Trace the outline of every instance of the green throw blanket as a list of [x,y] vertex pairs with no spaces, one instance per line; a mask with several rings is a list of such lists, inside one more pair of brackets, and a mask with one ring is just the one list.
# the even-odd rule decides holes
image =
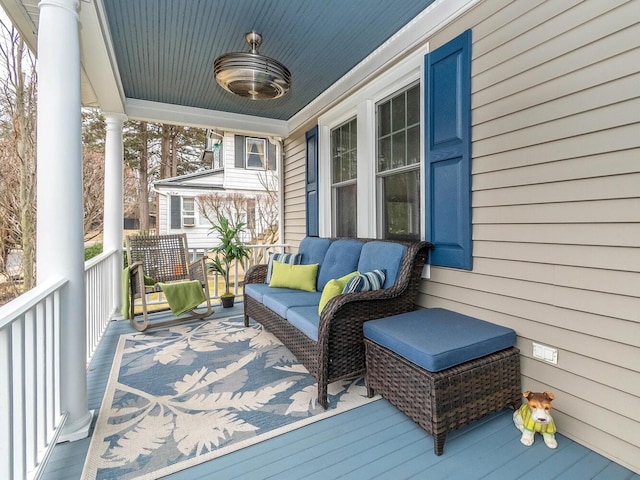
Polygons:
[[[198,280],[167,284],[157,283],[157,285],[161,288],[174,315],[179,315],[193,309],[205,301],[204,293],[201,285]],[[130,319],[130,284],[129,280],[130,272],[130,267],[125,267],[122,276],[122,303],[121,314],[124,319]],[[144,284],[147,286],[155,286],[156,281],[150,277],[144,276]]]
[[205,298],[202,286],[199,280],[186,281],[175,283],[160,283],[156,284],[162,289],[173,314],[177,316],[192,310],[205,301]]

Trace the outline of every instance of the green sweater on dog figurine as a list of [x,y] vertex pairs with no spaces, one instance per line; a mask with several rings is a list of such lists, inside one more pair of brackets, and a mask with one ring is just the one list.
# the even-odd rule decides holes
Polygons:
[[557,448],[557,442],[555,439],[556,428],[553,419],[550,414],[552,408],[551,401],[555,398],[552,392],[547,391],[540,393],[525,391],[522,396],[528,400],[520,408],[514,412],[513,419],[515,426],[522,432],[521,443],[527,446],[531,446],[534,441],[534,436],[536,432],[541,433],[545,443],[549,448]]

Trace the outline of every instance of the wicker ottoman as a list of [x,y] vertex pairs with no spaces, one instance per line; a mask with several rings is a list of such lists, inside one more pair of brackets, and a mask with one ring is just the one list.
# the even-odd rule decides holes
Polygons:
[[447,433],[469,424],[487,415],[509,407],[515,409],[521,405],[521,399],[519,351],[514,347],[516,338],[513,330],[443,309],[423,309],[417,311],[366,322],[364,328],[366,355],[366,382],[369,396],[379,393],[434,437],[434,451],[437,456],[442,454]]

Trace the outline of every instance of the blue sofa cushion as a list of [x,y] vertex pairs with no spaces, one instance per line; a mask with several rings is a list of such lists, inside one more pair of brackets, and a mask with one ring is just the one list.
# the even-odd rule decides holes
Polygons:
[[251,297],[257,301],[261,303],[263,302],[263,295],[266,293],[273,293],[273,288],[270,288],[267,284],[263,283],[249,283],[244,286],[244,292],[246,295]]
[[385,282],[382,288],[389,288],[394,285],[400,272],[402,259],[407,249],[404,245],[396,243],[380,241],[372,241],[364,244],[361,251],[359,261],[356,270],[363,272],[369,272],[376,269],[385,270],[386,276]]
[[301,242],[298,251],[302,256],[301,264],[313,264],[315,263],[322,264],[327,250],[332,243],[330,239],[315,237],[305,237]]
[[322,291],[327,282],[332,279],[336,279],[355,271],[358,263],[363,244],[361,241],[350,239],[339,239],[332,242],[327,251],[318,273],[317,286],[317,291]]
[[318,342],[319,315],[317,306],[300,306],[290,308],[287,312],[286,320],[311,339]]
[[440,308],[423,309],[376,320],[372,320],[364,323],[364,333],[365,337],[390,350],[428,371],[435,372],[514,346],[516,342],[516,334],[512,329]]
[[301,306],[313,306],[316,310],[316,315],[319,302],[321,296],[321,292],[309,292],[297,290],[285,289],[281,289],[283,290],[273,293],[264,294],[262,303],[267,307],[282,317],[287,319],[287,310],[292,307]]

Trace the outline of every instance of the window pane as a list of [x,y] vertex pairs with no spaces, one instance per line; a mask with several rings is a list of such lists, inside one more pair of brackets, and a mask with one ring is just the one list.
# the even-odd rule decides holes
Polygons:
[[193,214],[195,210],[194,198],[191,198],[183,197],[183,211],[186,213]]
[[420,129],[419,125],[407,130],[407,165],[415,164],[419,164],[420,154]]
[[397,131],[406,127],[405,118],[406,113],[405,110],[405,95],[404,93],[392,99],[392,131]]
[[382,208],[382,239],[419,240],[420,216],[420,191],[419,170],[409,171],[382,178],[381,185],[383,203]]
[[332,158],[336,158],[338,154],[338,152],[341,147],[340,141],[340,128],[338,128],[331,131],[331,154]]
[[332,130],[330,135],[331,141],[330,151],[332,156],[331,160],[333,191],[332,201],[333,199],[332,211],[334,231],[332,235],[341,236],[355,236],[357,231],[355,205],[357,193],[357,119],[354,119]]
[[392,167],[395,168],[401,167],[406,165],[405,131],[401,131],[401,132],[394,134],[392,138],[392,144],[393,148],[392,157]]
[[378,171],[382,172],[387,170],[391,168],[391,137],[387,137],[382,139],[378,143]]
[[357,237],[357,214],[356,201],[357,189],[355,184],[346,186],[335,188],[335,195],[334,195],[336,207],[335,212],[335,235],[338,237]]
[[355,119],[349,124],[350,130],[350,139],[349,141],[350,149],[355,150],[357,147],[357,123]]
[[379,137],[387,135],[391,132],[391,111],[390,102],[386,102],[378,106],[378,135]]
[[246,147],[247,159],[246,164],[248,168],[265,168],[265,164],[264,160],[265,156],[265,140],[246,137]]
[[417,85],[407,92],[407,126],[418,124],[420,120],[420,95],[419,86]]

